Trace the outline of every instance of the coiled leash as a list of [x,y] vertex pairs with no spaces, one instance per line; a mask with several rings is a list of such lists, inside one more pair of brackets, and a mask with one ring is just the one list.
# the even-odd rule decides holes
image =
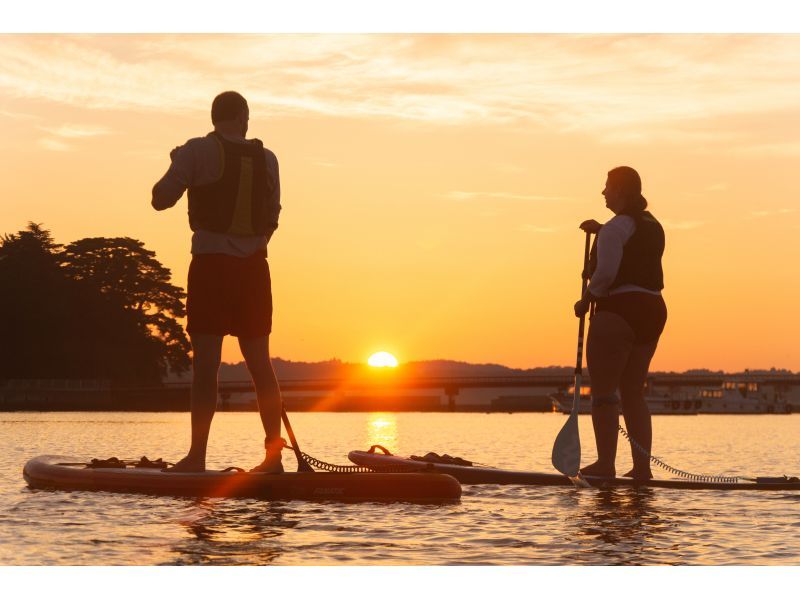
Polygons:
[[390,473],[403,473],[414,471],[414,466],[398,465],[393,464],[388,466],[368,467],[356,465],[341,465],[329,463],[316,458],[300,450],[299,445],[292,429],[284,406],[282,409],[282,420],[287,433],[290,439],[291,445],[283,439],[283,448],[287,448],[293,451],[298,462],[298,472],[314,472],[314,467],[321,470],[336,473],[371,473],[375,472]]
[[366,466],[352,465],[342,465],[332,464],[315,458],[301,451],[304,460],[312,466],[325,471],[337,473],[401,473],[420,472],[419,466],[400,464]]
[[[755,482],[760,484],[781,483],[793,483],[800,482],[800,478],[787,476],[769,477],[738,477],[712,476],[689,473],[670,466],[657,457],[652,455],[632,438],[623,427],[619,425],[619,431],[631,444],[635,449],[648,457],[652,463],[677,476],[690,480],[700,482],[734,484],[744,481]],[[465,467],[470,467],[481,464],[445,454],[439,455],[433,452],[429,452],[423,456],[411,456],[410,459],[430,464],[436,464],[457,465]],[[380,445],[373,445],[367,452],[374,455],[379,449],[384,455],[393,456],[389,450]]]
[[741,478],[735,477],[713,476],[689,473],[670,466],[657,457],[653,455],[632,438],[622,426],[618,425],[619,432],[626,438],[633,448],[649,459],[655,465],[670,473],[689,480],[701,482],[721,483],[738,484]]
[[[284,439],[284,448],[298,452],[306,464],[313,467],[324,471],[336,473],[401,473],[418,472],[420,467],[410,464],[396,464],[365,466],[355,465],[341,465],[329,463],[316,458],[306,453],[288,445]],[[379,445],[373,445],[368,452],[374,453],[374,448],[379,448],[383,450],[384,454],[391,455],[389,451]]]
[[688,473],[673,467],[665,463],[657,457],[653,456],[633,439],[620,424],[618,427],[621,434],[629,441],[632,446],[642,454],[648,457],[651,462],[665,470],[675,475],[694,481],[717,483],[727,483],[734,484],[739,483],[743,480],[760,484],[781,483],[793,483],[800,482],[800,478],[786,475],[780,476],[740,477],[711,476]]

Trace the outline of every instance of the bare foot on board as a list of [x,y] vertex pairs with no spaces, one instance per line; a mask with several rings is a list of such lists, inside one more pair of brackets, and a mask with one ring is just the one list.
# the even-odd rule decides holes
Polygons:
[[281,460],[280,454],[275,457],[266,457],[263,462],[250,470],[251,473],[263,473],[274,474],[283,473],[284,471]]
[[645,480],[652,479],[653,477],[652,473],[649,469],[645,470],[636,470],[635,468],[624,474],[623,477],[636,479],[637,480]]
[[585,476],[600,477],[611,478],[615,477],[615,469],[613,465],[607,465],[596,462],[580,469],[580,472]]

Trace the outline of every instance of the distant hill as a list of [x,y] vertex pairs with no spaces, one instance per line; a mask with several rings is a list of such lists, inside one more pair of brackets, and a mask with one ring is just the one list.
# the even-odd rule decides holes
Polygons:
[[[398,367],[404,375],[414,377],[484,377],[542,375],[569,375],[573,368],[558,366],[540,367],[529,369],[518,369],[496,364],[477,364],[448,360],[433,360],[429,361],[407,362]],[[314,380],[346,378],[364,372],[366,365],[343,362],[337,359],[318,362],[297,362],[273,357],[272,362],[279,380]],[[219,377],[220,381],[235,381],[246,380],[250,377],[243,361],[238,363],[223,363],[220,368]],[[172,374],[165,381],[170,382],[186,381],[190,379],[190,373],[179,376]]]
[[[571,375],[574,368],[567,366],[552,366],[523,369],[512,368],[497,364],[478,364],[449,360],[429,360],[403,363],[399,368],[405,376],[430,378],[443,377],[501,377],[543,375]],[[273,358],[272,362],[279,380],[325,380],[347,378],[363,373],[368,368],[364,364],[346,363],[336,359],[318,362],[303,362]],[[238,363],[222,363],[219,375],[220,381],[241,381],[250,379],[246,366],[242,361]],[[753,370],[731,373],[726,375],[793,374],[790,370],[772,368],[768,370]],[[703,369],[693,369],[680,373],[692,375],[720,375],[726,372]],[[190,373],[182,376],[171,375],[165,380],[169,382],[187,381],[191,379]],[[668,372],[652,372],[662,374]]]
[[448,360],[433,360],[406,363],[402,366],[406,374],[422,377],[485,377],[508,376],[551,375],[563,375],[570,374],[574,368],[562,366],[555,366],[539,367],[528,369],[518,369],[496,364],[477,364]]

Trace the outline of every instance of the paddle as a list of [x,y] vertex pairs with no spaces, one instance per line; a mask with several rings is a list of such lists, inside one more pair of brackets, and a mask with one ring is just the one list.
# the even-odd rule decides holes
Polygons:
[[314,473],[314,469],[306,462],[301,453],[297,441],[290,424],[287,413],[284,406],[282,406],[282,413],[281,415],[284,426],[285,427],[298,463],[298,472],[305,472]]
[[[551,461],[555,468],[564,475],[568,476],[576,487],[591,487],[580,472],[581,451],[578,424],[578,413],[582,375],[583,349],[584,341],[585,315],[581,315],[579,325],[577,355],[577,362],[575,370],[574,393],[572,410],[566,422],[557,436],[553,447]],[[586,293],[591,233],[587,232],[585,240],[584,266],[582,273],[582,285],[581,298]]]

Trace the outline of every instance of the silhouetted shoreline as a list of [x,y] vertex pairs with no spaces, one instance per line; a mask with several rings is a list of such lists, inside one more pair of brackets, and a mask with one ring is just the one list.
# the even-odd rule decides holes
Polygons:
[[[299,364],[276,359],[287,411],[349,412],[383,411],[430,412],[544,412],[553,410],[552,395],[571,392],[572,372],[567,366],[521,370],[488,364],[478,365],[446,361],[420,362],[393,369],[378,369],[335,361],[318,364]],[[190,402],[190,380],[172,378],[172,382],[156,385],[124,386],[101,380],[0,380],[0,411],[188,411]],[[692,370],[682,373],[656,372],[649,375],[647,393],[684,401],[706,393],[722,392],[722,388],[747,396],[790,405],[790,411],[800,411],[800,374],[774,370],[731,373]],[[218,404],[221,411],[256,411],[255,395],[243,364],[225,364],[220,374]],[[312,377],[312,373],[338,376]]]
[[[338,359],[333,359],[317,362],[292,361],[276,357],[271,360],[279,380],[322,379],[343,379],[359,376],[414,377],[418,378],[433,377],[469,377],[563,375],[572,376],[574,366],[549,365],[530,368],[516,368],[494,363],[472,363],[453,360],[441,359],[405,362],[396,368],[373,368],[361,363],[344,362]],[[726,376],[730,377],[757,376],[800,375],[800,371],[796,372],[772,367],[768,369],[753,369],[736,372],[728,372],[721,370],[699,369],[690,369],[682,372],[668,371],[652,371],[653,376],[675,375],[698,376]],[[222,363],[219,372],[219,382],[248,380],[249,376],[244,361],[235,363]],[[191,372],[180,374],[169,373],[164,379],[165,383],[191,381]]]

